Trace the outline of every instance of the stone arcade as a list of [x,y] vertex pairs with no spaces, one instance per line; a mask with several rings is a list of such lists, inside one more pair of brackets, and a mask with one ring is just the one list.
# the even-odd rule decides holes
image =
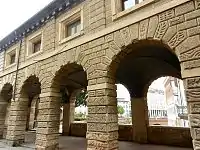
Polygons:
[[[89,95],[88,101],[87,139],[88,150],[109,150],[118,149],[118,123],[116,93],[116,83],[122,83],[127,87],[131,95],[132,110],[133,116],[132,137],[134,141],[144,143],[148,142],[148,121],[146,98],[147,90],[152,81],[162,76],[171,76],[183,79],[185,86],[188,104],[189,118],[191,129],[190,129],[193,141],[193,149],[200,150],[200,30],[200,0],[146,0],[126,10],[123,9],[123,0],[55,0],[16,30],[9,35],[0,42],[0,117],[1,122],[0,131],[1,136],[14,146],[24,141],[24,136],[26,128],[33,128],[35,117],[29,117],[33,121],[27,125],[27,114],[33,109],[30,109],[31,103],[36,103],[38,108],[36,128],[36,149],[51,149],[53,150],[58,148],[60,110],[61,96],[60,90],[64,88],[73,97],[73,92],[86,87]],[[65,122],[65,132],[68,133],[69,123]]]

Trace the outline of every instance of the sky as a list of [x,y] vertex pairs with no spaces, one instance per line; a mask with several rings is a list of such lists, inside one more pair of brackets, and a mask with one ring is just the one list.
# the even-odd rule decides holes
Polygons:
[[0,3],[0,20],[1,18],[0,27],[0,40],[2,39],[17,28],[31,17],[47,5],[54,0],[11,0],[13,1],[7,0],[1,0]]

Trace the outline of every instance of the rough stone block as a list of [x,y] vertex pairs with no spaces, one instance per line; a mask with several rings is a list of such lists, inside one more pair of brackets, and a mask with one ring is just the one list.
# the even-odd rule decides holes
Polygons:
[[200,17],[200,9],[199,9],[197,10],[196,10],[186,14],[185,15],[186,20],[189,20],[194,19]]
[[118,123],[87,123],[87,131],[98,132],[107,132],[118,131]]
[[195,19],[191,20],[190,20],[183,23],[177,25],[177,30],[179,31],[191,28],[197,26],[197,20]]
[[191,128],[192,127],[198,127],[196,128],[200,127],[200,114],[190,114],[188,115],[189,119]]
[[[193,78],[187,78],[185,81],[186,85],[185,86],[189,89],[190,89],[200,88],[200,77],[195,77]],[[197,89],[197,90],[198,90],[199,89]],[[187,95],[187,92],[186,93]]]
[[194,140],[200,140],[200,128],[191,128],[191,135]]
[[116,114],[89,114],[87,117],[87,122],[94,123],[98,122],[101,123],[113,123],[118,122],[118,115]]
[[159,15],[159,21],[161,22],[167,20],[168,20],[174,17],[175,15],[174,9],[169,9],[171,10],[168,10],[160,14]]
[[199,88],[195,88],[195,89],[186,90],[186,95],[187,101],[199,101],[200,95],[200,89]]
[[177,30],[176,26],[171,26],[173,27],[169,27],[162,39],[164,41],[167,43],[172,37],[176,34]]
[[188,106],[190,113],[195,114],[200,114],[200,103],[198,102],[190,102],[189,101]]
[[184,22],[185,19],[183,15],[176,17],[169,20],[169,26],[173,26]]
[[197,35],[200,34],[200,26],[196,26],[198,27],[195,27],[188,29],[188,35],[191,36]]
[[117,102],[115,97],[104,96],[102,97],[90,97],[89,96],[87,105],[90,106],[103,106],[107,105],[116,106]]
[[148,29],[149,19],[148,19],[141,21],[139,27],[139,38],[140,40],[148,38],[147,37],[147,33]]
[[118,138],[118,132],[111,132],[107,133],[95,132],[87,132],[86,138],[92,140],[104,141],[117,140]]
[[177,50],[179,54],[186,52],[190,50],[199,46],[200,44],[200,39],[198,35],[196,36],[190,37],[188,38],[178,46],[176,48],[176,52]]
[[185,4],[179,6],[175,8],[175,12],[176,16],[184,14],[189,12],[195,9],[194,4],[194,2],[192,1],[190,2],[189,2]]
[[157,26],[159,21],[158,20],[158,16],[155,16],[151,17],[149,21],[149,25],[148,29],[147,38],[153,38],[156,31]]

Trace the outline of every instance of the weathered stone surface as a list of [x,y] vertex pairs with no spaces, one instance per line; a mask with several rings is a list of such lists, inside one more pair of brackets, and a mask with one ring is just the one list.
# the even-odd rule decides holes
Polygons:
[[120,31],[123,41],[124,39],[125,46],[126,46],[132,43],[130,31],[128,27],[125,28],[121,30]]
[[197,35],[200,34],[200,26],[199,26],[192,28],[188,29],[188,35],[191,36]]
[[[186,82],[186,87],[189,89],[200,88],[200,77],[196,77],[192,78],[187,78],[185,84]],[[187,92],[186,93],[187,95]]]
[[173,18],[169,20],[169,26],[173,26],[184,22],[184,20],[185,20],[183,15],[181,16],[180,16]]
[[177,25],[177,29],[178,31],[183,30],[197,26],[197,20],[195,19],[191,19],[193,20],[186,21],[182,23]]
[[115,106],[90,106],[92,107],[88,107],[88,113],[93,114],[98,114],[109,113],[113,114],[111,113],[117,113],[117,107]]
[[200,140],[200,128],[191,128],[191,135],[194,140]]
[[146,39],[147,35],[148,27],[149,20],[147,19],[142,21],[141,20],[139,27],[139,38],[140,40],[145,39]]
[[108,123],[110,124],[106,123],[87,123],[87,131],[100,132],[104,132],[117,131],[118,129],[118,123]]
[[186,93],[187,101],[199,101],[200,95],[200,89],[199,88],[195,88],[197,89],[187,90]]
[[137,22],[136,24],[132,24],[134,25],[129,26],[131,37],[132,40],[134,40],[138,39],[139,35],[139,25]]
[[118,132],[111,132],[107,133],[95,132],[88,132],[86,136],[86,138],[91,140],[106,141],[118,139]]
[[90,97],[89,96],[87,105],[90,106],[96,106],[94,105],[98,106],[98,105],[102,106],[103,104],[103,106],[108,105],[114,105],[115,107],[116,103],[116,98],[114,97],[104,96],[102,97]]
[[117,149],[118,148],[118,144],[117,140],[112,141],[108,141],[104,142],[93,140],[88,140],[88,148],[91,148],[91,150],[95,148],[95,150],[97,146],[97,150],[100,149],[98,150],[103,149]]
[[194,69],[195,68],[199,68],[200,66],[200,60],[193,60],[191,61],[183,62],[183,68],[186,70]]
[[94,122],[101,123],[110,123],[117,122],[118,121],[118,117],[117,113],[115,114],[91,114],[87,116],[87,122],[93,123],[91,122],[96,123]]
[[176,33],[177,31],[177,27],[175,26],[171,26],[173,27],[169,27],[162,39],[164,41],[167,43]]
[[191,114],[189,115],[188,115],[190,123],[190,126],[193,127],[199,127],[200,125],[200,116],[197,114]]
[[200,112],[200,102],[189,102],[188,105],[190,113],[197,114],[199,114]]
[[158,16],[155,16],[151,17],[149,21],[149,25],[148,29],[147,38],[153,38],[156,31],[157,26],[159,21],[158,20]]
[[173,37],[168,43],[171,48],[173,48],[177,46],[183,41],[187,38],[187,36],[186,31],[178,31],[180,32],[176,32],[178,33],[174,36]]
[[194,150],[199,150],[200,148],[200,141],[196,140],[193,140],[193,146]]
[[200,9],[199,9],[197,10],[196,10],[186,14],[185,15],[186,20],[190,20],[195,18],[200,17]]
[[180,57],[180,61],[184,61],[189,60],[200,58],[200,47],[199,47],[192,49],[181,54],[180,55],[179,59]]
[[160,14],[159,15],[159,21],[163,21],[173,18],[175,15],[174,9],[169,9],[171,10],[168,10]]
[[185,4],[179,6],[175,8],[175,12],[176,16],[184,14],[191,11],[195,9],[194,4],[194,2],[192,1],[190,2],[189,2]]
[[176,49],[180,54],[188,51],[195,48],[196,47],[200,45],[200,40],[199,36],[192,36],[194,37],[190,37],[188,38],[178,46],[177,45]]
[[159,40],[162,39],[162,38],[167,30],[169,26],[168,27],[168,22],[167,21],[159,23],[157,29],[155,33],[154,38]]

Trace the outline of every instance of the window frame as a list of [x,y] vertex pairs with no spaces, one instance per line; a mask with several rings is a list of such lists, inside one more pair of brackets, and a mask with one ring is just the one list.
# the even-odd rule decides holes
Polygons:
[[[71,40],[80,36],[84,34],[83,31],[83,8],[79,8],[77,9],[64,17],[59,21],[59,44],[61,44]],[[69,25],[77,21],[78,20],[80,20],[80,32],[76,33],[73,35],[66,37],[66,32],[67,28],[66,30],[67,25]]]
[[[17,45],[6,51],[5,54],[4,69],[7,69],[16,65],[17,64],[18,54],[18,43]],[[14,63],[11,63],[11,56],[14,52],[15,56],[15,60]]]
[[137,10],[142,8],[146,6],[147,5],[157,2],[159,0],[144,0],[141,2],[125,10],[123,10],[123,1],[125,0],[111,0],[111,5],[112,9],[111,7],[112,13],[112,20],[114,21],[120,18],[136,11]]
[[[27,38],[26,49],[26,55],[28,59],[33,57],[43,52],[43,33],[44,32],[40,31],[35,33],[34,34]],[[41,41],[40,50],[36,52],[34,52],[34,44],[38,42],[39,41]]]

